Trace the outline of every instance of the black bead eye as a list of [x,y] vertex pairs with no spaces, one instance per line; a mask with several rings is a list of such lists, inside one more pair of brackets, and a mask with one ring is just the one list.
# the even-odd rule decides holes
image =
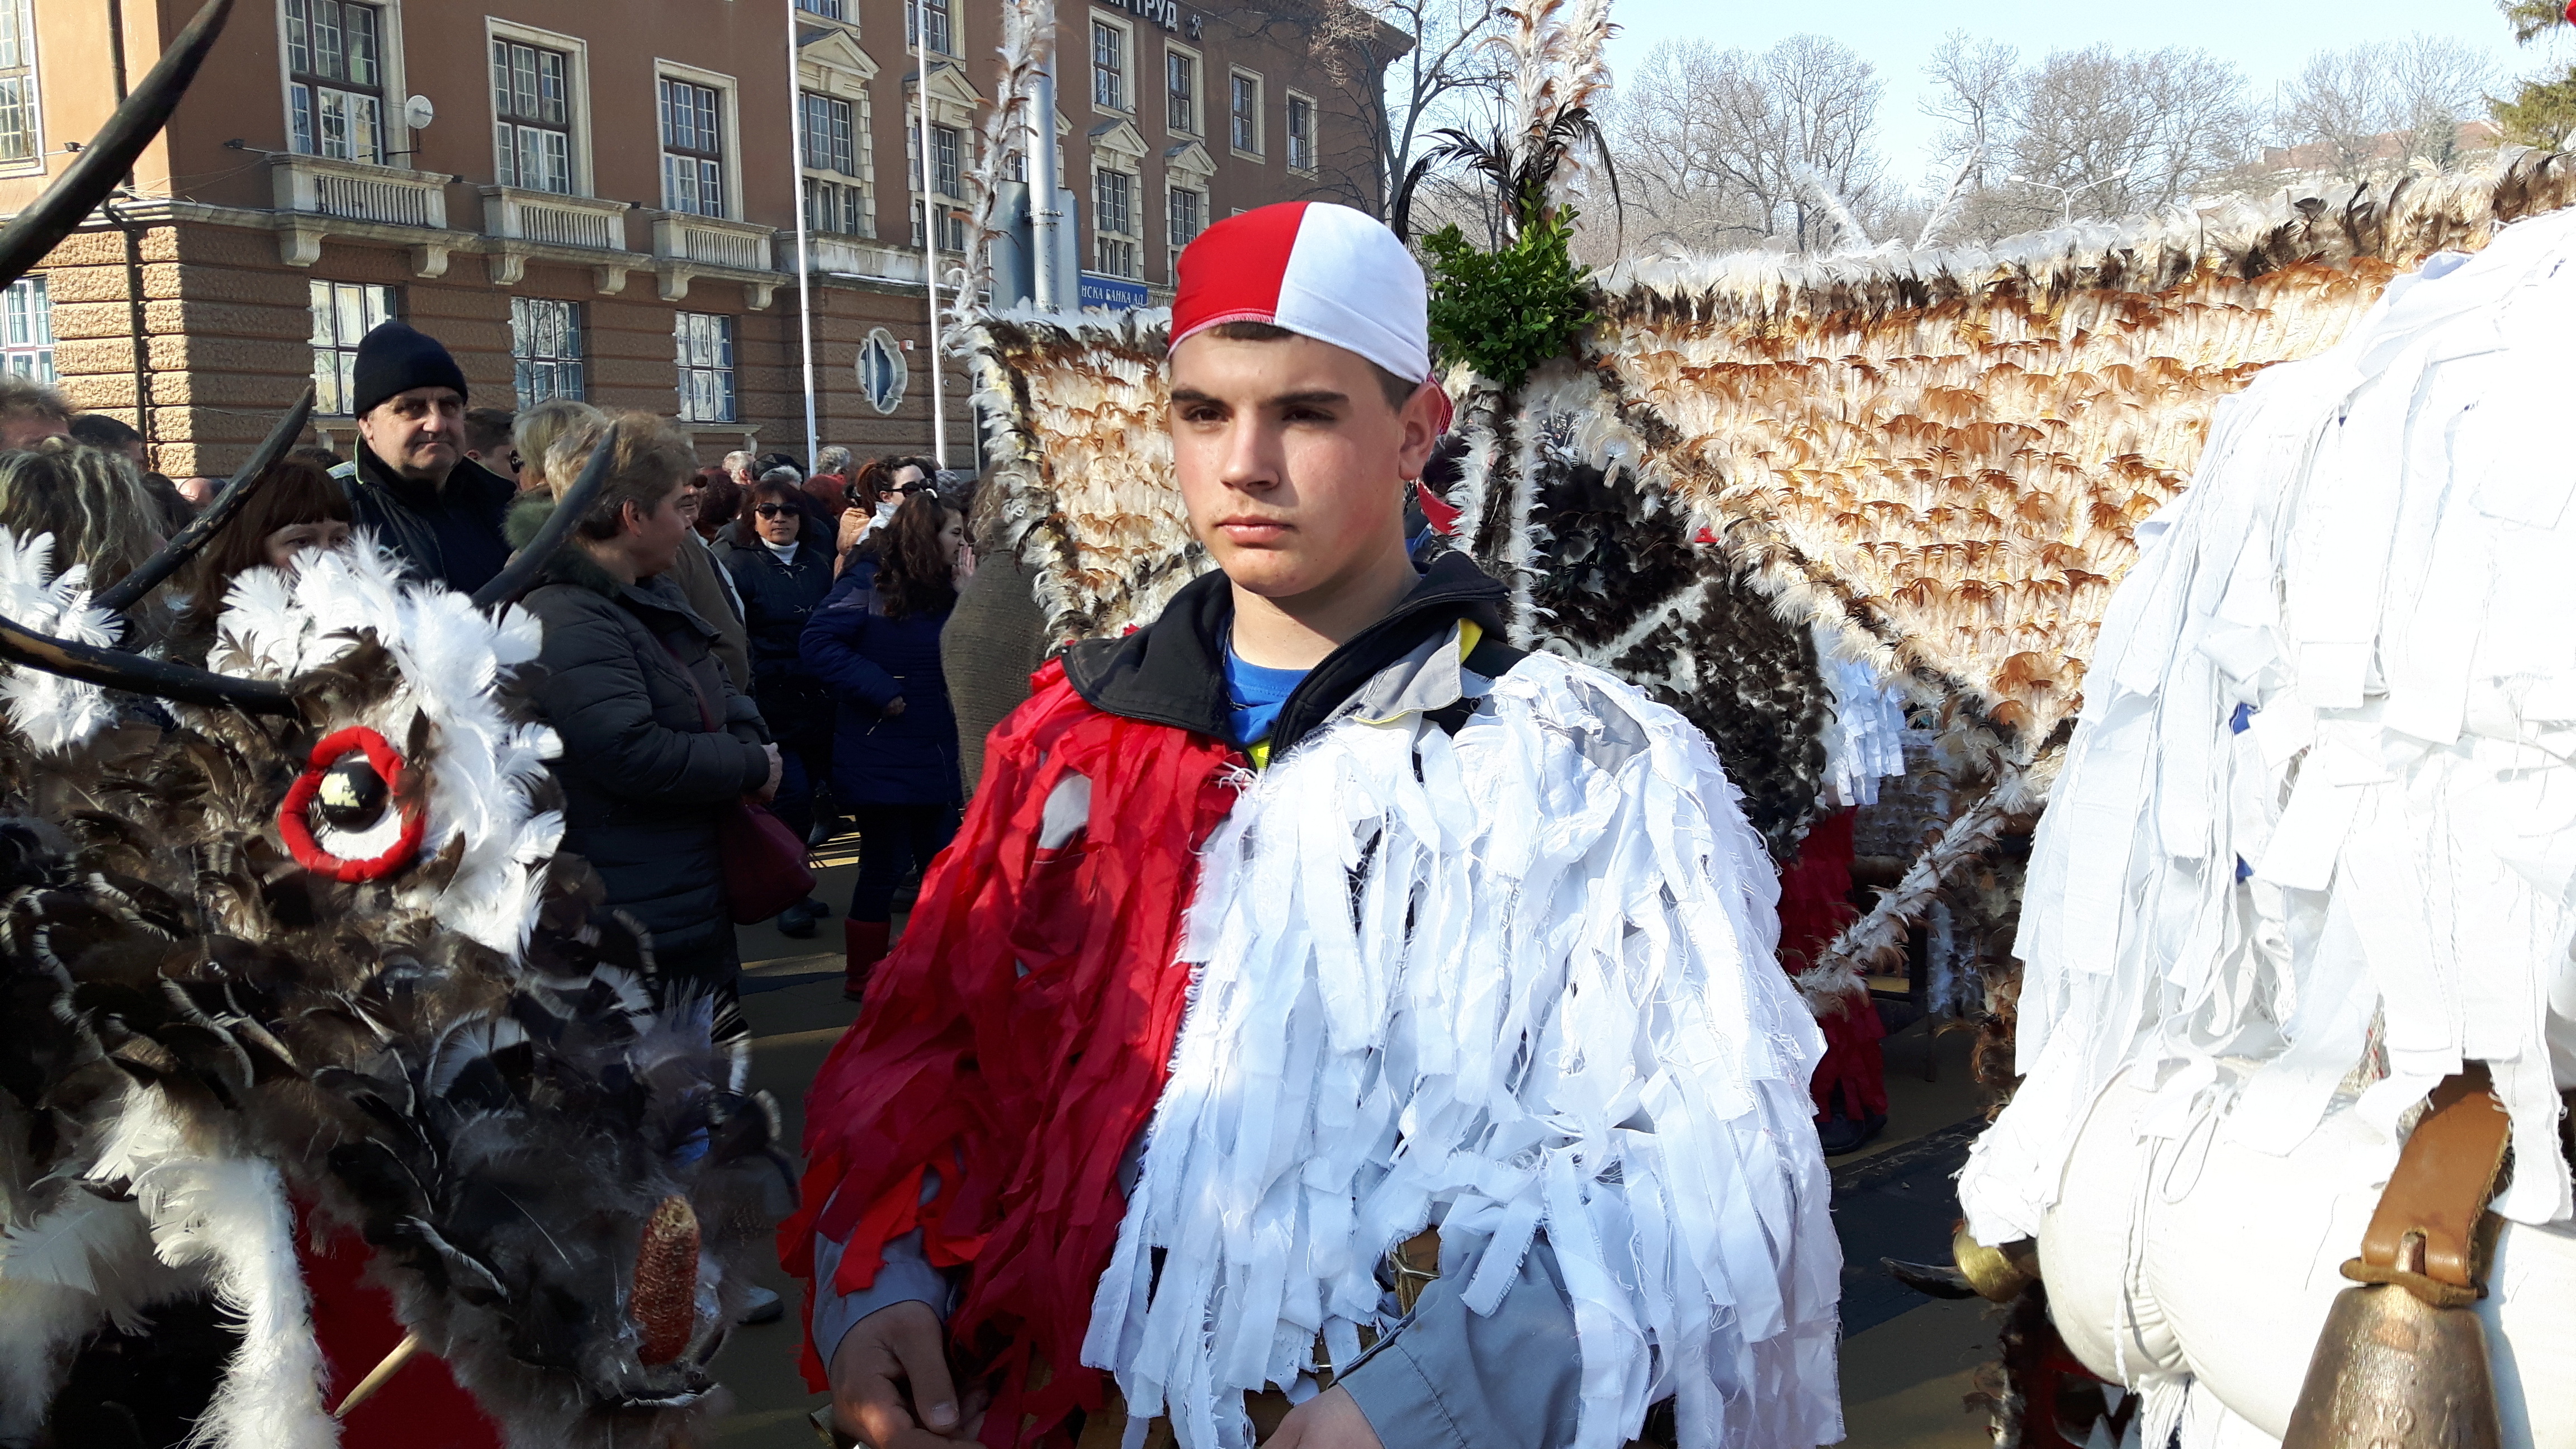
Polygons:
[[354,754],[325,770],[315,797],[314,813],[320,822],[338,831],[364,831],[382,819],[389,793],[386,783],[365,754]]

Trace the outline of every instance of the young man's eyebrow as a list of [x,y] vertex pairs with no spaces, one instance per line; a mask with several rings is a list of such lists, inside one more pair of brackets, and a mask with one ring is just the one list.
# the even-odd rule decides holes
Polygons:
[[1348,394],[1327,390],[1310,390],[1281,395],[1267,400],[1267,406],[1281,408],[1297,406],[1322,406],[1347,405],[1350,400]]
[[1193,387],[1179,386],[1172,389],[1169,395],[1171,403],[1203,403],[1223,405],[1220,399]]

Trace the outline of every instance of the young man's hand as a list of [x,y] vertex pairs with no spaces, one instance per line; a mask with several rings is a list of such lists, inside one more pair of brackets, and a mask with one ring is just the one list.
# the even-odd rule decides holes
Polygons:
[[844,1335],[827,1367],[837,1426],[877,1449],[920,1449],[972,1443],[982,1416],[973,1402],[961,1403],[945,1353],[943,1326],[928,1304],[914,1301],[893,1304],[864,1318]]
[[776,743],[763,745],[768,761],[768,774],[765,784],[754,796],[756,802],[765,805],[773,801],[783,780],[783,760],[780,748]]
[[1337,1386],[1320,1394],[1292,1410],[1265,1445],[1265,1449],[1383,1449],[1383,1445],[1362,1410],[1346,1390]]
[[902,696],[897,696],[881,709],[881,717],[889,719],[900,717],[906,712],[906,701]]

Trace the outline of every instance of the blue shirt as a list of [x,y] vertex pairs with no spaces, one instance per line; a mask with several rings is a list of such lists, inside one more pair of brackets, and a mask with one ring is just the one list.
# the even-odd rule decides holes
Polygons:
[[1229,645],[1225,653],[1224,668],[1232,710],[1231,723],[1236,745],[1247,749],[1269,737],[1284,703],[1306,674],[1305,670],[1271,668],[1252,665],[1240,658]]

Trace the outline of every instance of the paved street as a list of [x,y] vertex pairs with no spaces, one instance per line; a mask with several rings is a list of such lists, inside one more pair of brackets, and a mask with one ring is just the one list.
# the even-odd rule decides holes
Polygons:
[[[1926,1257],[1945,1245],[1956,1209],[1947,1180],[1965,1154],[1966,1128],[1980,1105],[1966,1072],[1967,1037],[1957,1032],[1936,1039],[1937,1081],[1922,1080],[1926,1038],[1919,1025],[1886,1039],[1892,1111],[1890,1132],[1864,1153],[1835,1160],[1836,1217],[1846,1247],[1844,1383],[1849,1444],[1876,1449],[1978,1449],[1988,1443],[1982,1417],[1962,1409],[1974,1367],[1992,1351],[1983,1302],[1940,1303],[1915,1296],[1876,1271],[1880,1256]],[[773,1092],[784,1110],[791,1140],[801,1137],[802,1090],[854,1013],[840,998],[840,923],[836,913],[813,941],[790,941],[766,925],[741,931],[746,967],[744,1007],[756,1035],[754,1084]],[[807,1419],[823,1398],[806,1393],[795,1366],[796,1314],[780,1325],[741,1330],[717,1364],[738,1402],[737,1412],[705,1441],[711,1449],[811,1449],[819,1442]],[[843,842],[825,854],[818,894],[839,912],[856,872]],[[795,1285],[771,1263],[764,1280],[794,1299]]]

